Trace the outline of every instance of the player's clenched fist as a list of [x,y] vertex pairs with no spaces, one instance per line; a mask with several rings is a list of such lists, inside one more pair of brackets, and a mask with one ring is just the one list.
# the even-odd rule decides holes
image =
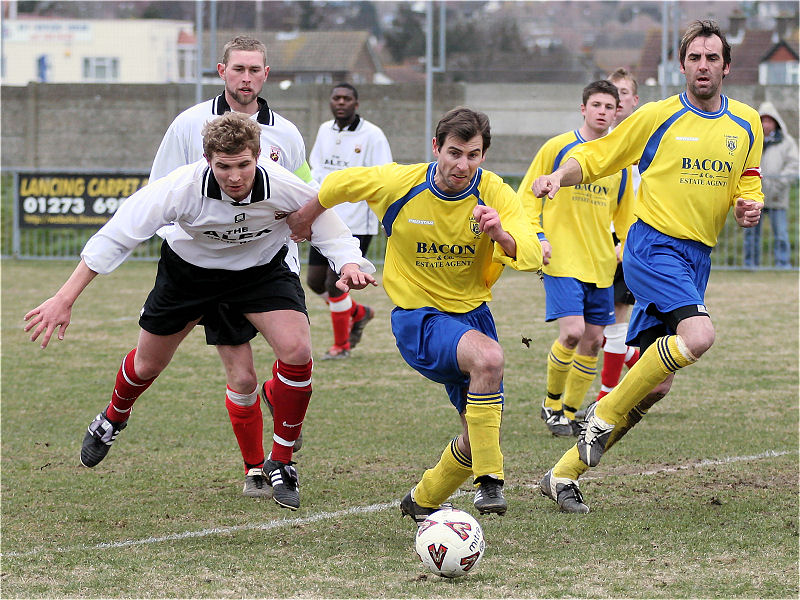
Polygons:
[[756,226],[760,220],[761,212],[763,207],[763,203],[741,198],[737,198],[734,208],[734,215],[737,222],[741,227],[748,228]]
[[534,180],[531,188],[535,196],[540,198],[546,195],[552,199],[560,188],[560,177],[557,177],[554,172],[553,174],[540,176]]

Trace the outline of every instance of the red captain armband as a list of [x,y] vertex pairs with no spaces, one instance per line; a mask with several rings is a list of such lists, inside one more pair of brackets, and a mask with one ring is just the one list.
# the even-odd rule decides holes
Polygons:
[[759,167],[755,167],[747,168],[742,174],[742,176],[756,176],[760,178],[762,178],[760,166]]

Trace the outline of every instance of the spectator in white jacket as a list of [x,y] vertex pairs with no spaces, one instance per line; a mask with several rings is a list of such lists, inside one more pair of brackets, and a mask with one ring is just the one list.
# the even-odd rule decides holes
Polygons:
[[[791,269],[791,250],[788,232],[788,210],[792,185],[798,181],[798,145],[794,138],[790,135],[784,122],[772,102],[763,102],[759,110],[764,133],[764,143],[761,163],[762,185],[765,201],[764,210],[768,216],[773,236],[773,245],[774,267],[780,269]],[[758,267],[761,262],[761,222],[754,227],[744,230],[744,265],[748,267]]]

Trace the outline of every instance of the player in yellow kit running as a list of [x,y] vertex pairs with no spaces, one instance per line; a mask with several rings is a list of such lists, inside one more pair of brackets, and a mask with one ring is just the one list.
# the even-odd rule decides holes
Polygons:
[[715,330],[703,300],[710,270],[710,253],[732,207],[738,225],[751,228],[759,222],[763,200],[760,171],[763,132],[757,111],[720,93],[722,78],[730,72],[730,47],[716,23],[698,20],[687,29],[680,43],[680,67],[687,80],[685,93],[645,105],[626,119],[606,137],[581,145],[555,173],[537,178],[532,188],[535,195],[553,197],[560,187],[589,182],[638,161],[641,181],[635,208],[636,221],[629,230],[623,256],[626,283],[636,298],[626,343],[641,346],[641,358],[610,393],[589,408],[586,425],[577,442],[541,480],[541,491],[567,512],[588,513],[578,486],[577,478],[599,462],[603,454],[628,431],[669,391],[675,372],[697,361],[714,344]]
[[552,199],[544,201],[533,195],[529,187],[538,176],[552,172],[569,156],[569,152],[583,143],[606,135],[617,113],[619,98],[617,87],[607,80],[597,80],[583,89],[581,109],[584,121],[580,128],[551,138],[539,150],[520,185],[518,195],[526,209],[543,247],[546,302],[545,321],[557,321],[559,332],[548,353],[546,395],[541,408],[541,417],[553,435],[565,437],[577,435],[581,428],[574,416],[596,376],[599,349],[602,343],[604,327],[614,322],[614,293],[613,282],[617,261],[614,241],[611,232],[612,226],[623,240],[632,219],[633,198],[630,167],[588,184],[562,188]]
[[383,286],[396,306],[390,318],[397,345],[407,363],[429,379],[445,385],[451,402],[458,409],[463,431],[447,445],[440,460],[402,500],[401,511],[419,523],[443,504],[470,477],[477,488],[473,502],[478,512],[504,514],[508,506],[502,491],[505,479],[499,434],[504,400],[502,383],[504,358],[488,303],[492,287],[506,265],[524,271],[537,271],[541,266],[541,247],[514,191],[496,175],[480,168],[491,140],[489,122],[484,114],[463,107],[450,110],[439,122],[433,142],[434,163],[350,168],[327,175],[317,197],[287,218],[296,238],[308,237],[312,220],[328,208],[343,202],[365,199],[382,223],[387,236]]

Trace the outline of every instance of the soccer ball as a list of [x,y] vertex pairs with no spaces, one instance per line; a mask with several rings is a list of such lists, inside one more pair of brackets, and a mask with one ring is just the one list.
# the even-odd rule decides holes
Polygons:
[[469,513],[455,509],[443,509],[433,513],[419,526],[416,536],[416,551],[424,565],[439,576],[453,578],[465,575],[475,568],[482,558],[485,548],[485,542],[481,526]]

